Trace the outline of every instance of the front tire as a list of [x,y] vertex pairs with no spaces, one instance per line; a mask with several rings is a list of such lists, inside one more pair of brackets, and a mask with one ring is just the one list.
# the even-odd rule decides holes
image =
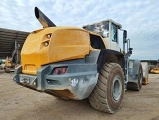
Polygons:
[[124,88],[124,74],[122,69],[119,64],[113,63],[106,63],[103,67],[100,73],[99,72],[99,77],[97,83],[97,84],[94,89],[89,98],[90,103],[92,107],[98,110],[109,113],[114,113],[121,107],[123,99],[125,89]]

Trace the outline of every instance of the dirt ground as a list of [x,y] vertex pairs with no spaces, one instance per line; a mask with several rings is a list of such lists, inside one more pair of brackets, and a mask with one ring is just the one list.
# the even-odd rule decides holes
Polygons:
[[13,81],[12,82],[13,73],[0,73],[0,120],[26,120],[24,119],[33,120],[111,120],[128,120],[126,119],[133,120],[159,120],[159,74],[150,74],[149,77],[149,84],[145,86],[146,85],[142,86],[142,90],[140,92],[132,91],[126,91],[124,98],[123,105],[122,107],[117,113],[113,114],[109,114],[97,111],[91,107],[88,100],[77,101],[69,100],[66,101],[57,99],[54,97],[50,95],[48,95],[44,93],[40,93],[29,89],[18,85]]

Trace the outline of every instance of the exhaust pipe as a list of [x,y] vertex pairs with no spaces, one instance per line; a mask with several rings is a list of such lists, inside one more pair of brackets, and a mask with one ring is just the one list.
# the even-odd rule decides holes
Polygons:
[[36,7],[35,8],[35,15],[36,17],[42,25],[44,27],[42,28],[51,27],[56,27],[56,26],[44,13],[40,11],[41,10]]

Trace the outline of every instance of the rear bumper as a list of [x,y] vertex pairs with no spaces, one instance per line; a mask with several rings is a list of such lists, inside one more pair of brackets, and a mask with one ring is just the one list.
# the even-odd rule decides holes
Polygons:
[[[98,76],[97,69],[97,65],[95,64],[81,64],[77,65],[73,64],[65,65],[51,64],[53,65],[48,65],[44,66],[40,69],[37,72],[37,76],[24,74],[20,71],[22,71],[22,69],[20,65],[15,71],[15,75],[13,79],[15,82],[26,87],[28,87],[37,91],[41,91],[44,92],[57,96],[63,97],[65,98],[76,99],[78,100],[87,98],[91,93],[95,86],[97,82]],[[56,67],[60,67],[61,66],[68,66],[67,71],[65,74],[61,75],[57,75],[51,74],[53,69]]]

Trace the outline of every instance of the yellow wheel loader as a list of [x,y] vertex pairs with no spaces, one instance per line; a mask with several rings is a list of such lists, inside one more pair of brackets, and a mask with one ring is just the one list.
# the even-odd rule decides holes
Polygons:
[[[30,88],[34,90],[47,93],[60,98],[67,99],[80,100],[88,98],[92,107],[98,110],[109,113],[114,113],[121,107],[124,96],[125,90],[129,89],[138,91],[141,89],[143,80],[143,70],[141,64],[139,60],[130,60],[129,57],[132,53],[132,48],[130,48],[130,41],[127,37],[127,31],[121,29],[122,26],[110,19],[96,23],[83,26],[83,28],[73,27],[65,27],[57,26],[43,13],[35,6],[35,15],[36,17],[42,25],[43,29],[36,30],[30,33],[25,42],[22,48],[21,55],[21,61],[22,65],[16,68],[15,73],[13,80],[20,85]],[[119,33],[119,29],[123,34],[123,50],[118,46],[119,41],[118,37]]]
[[150,73],[159,74],[159,67],[158,66],[156,67],[157,66],[153,67],[150,71]]
[[159,58],[157,61],[157,65],[150,66],[149,69],[149,73],[159,74]]

